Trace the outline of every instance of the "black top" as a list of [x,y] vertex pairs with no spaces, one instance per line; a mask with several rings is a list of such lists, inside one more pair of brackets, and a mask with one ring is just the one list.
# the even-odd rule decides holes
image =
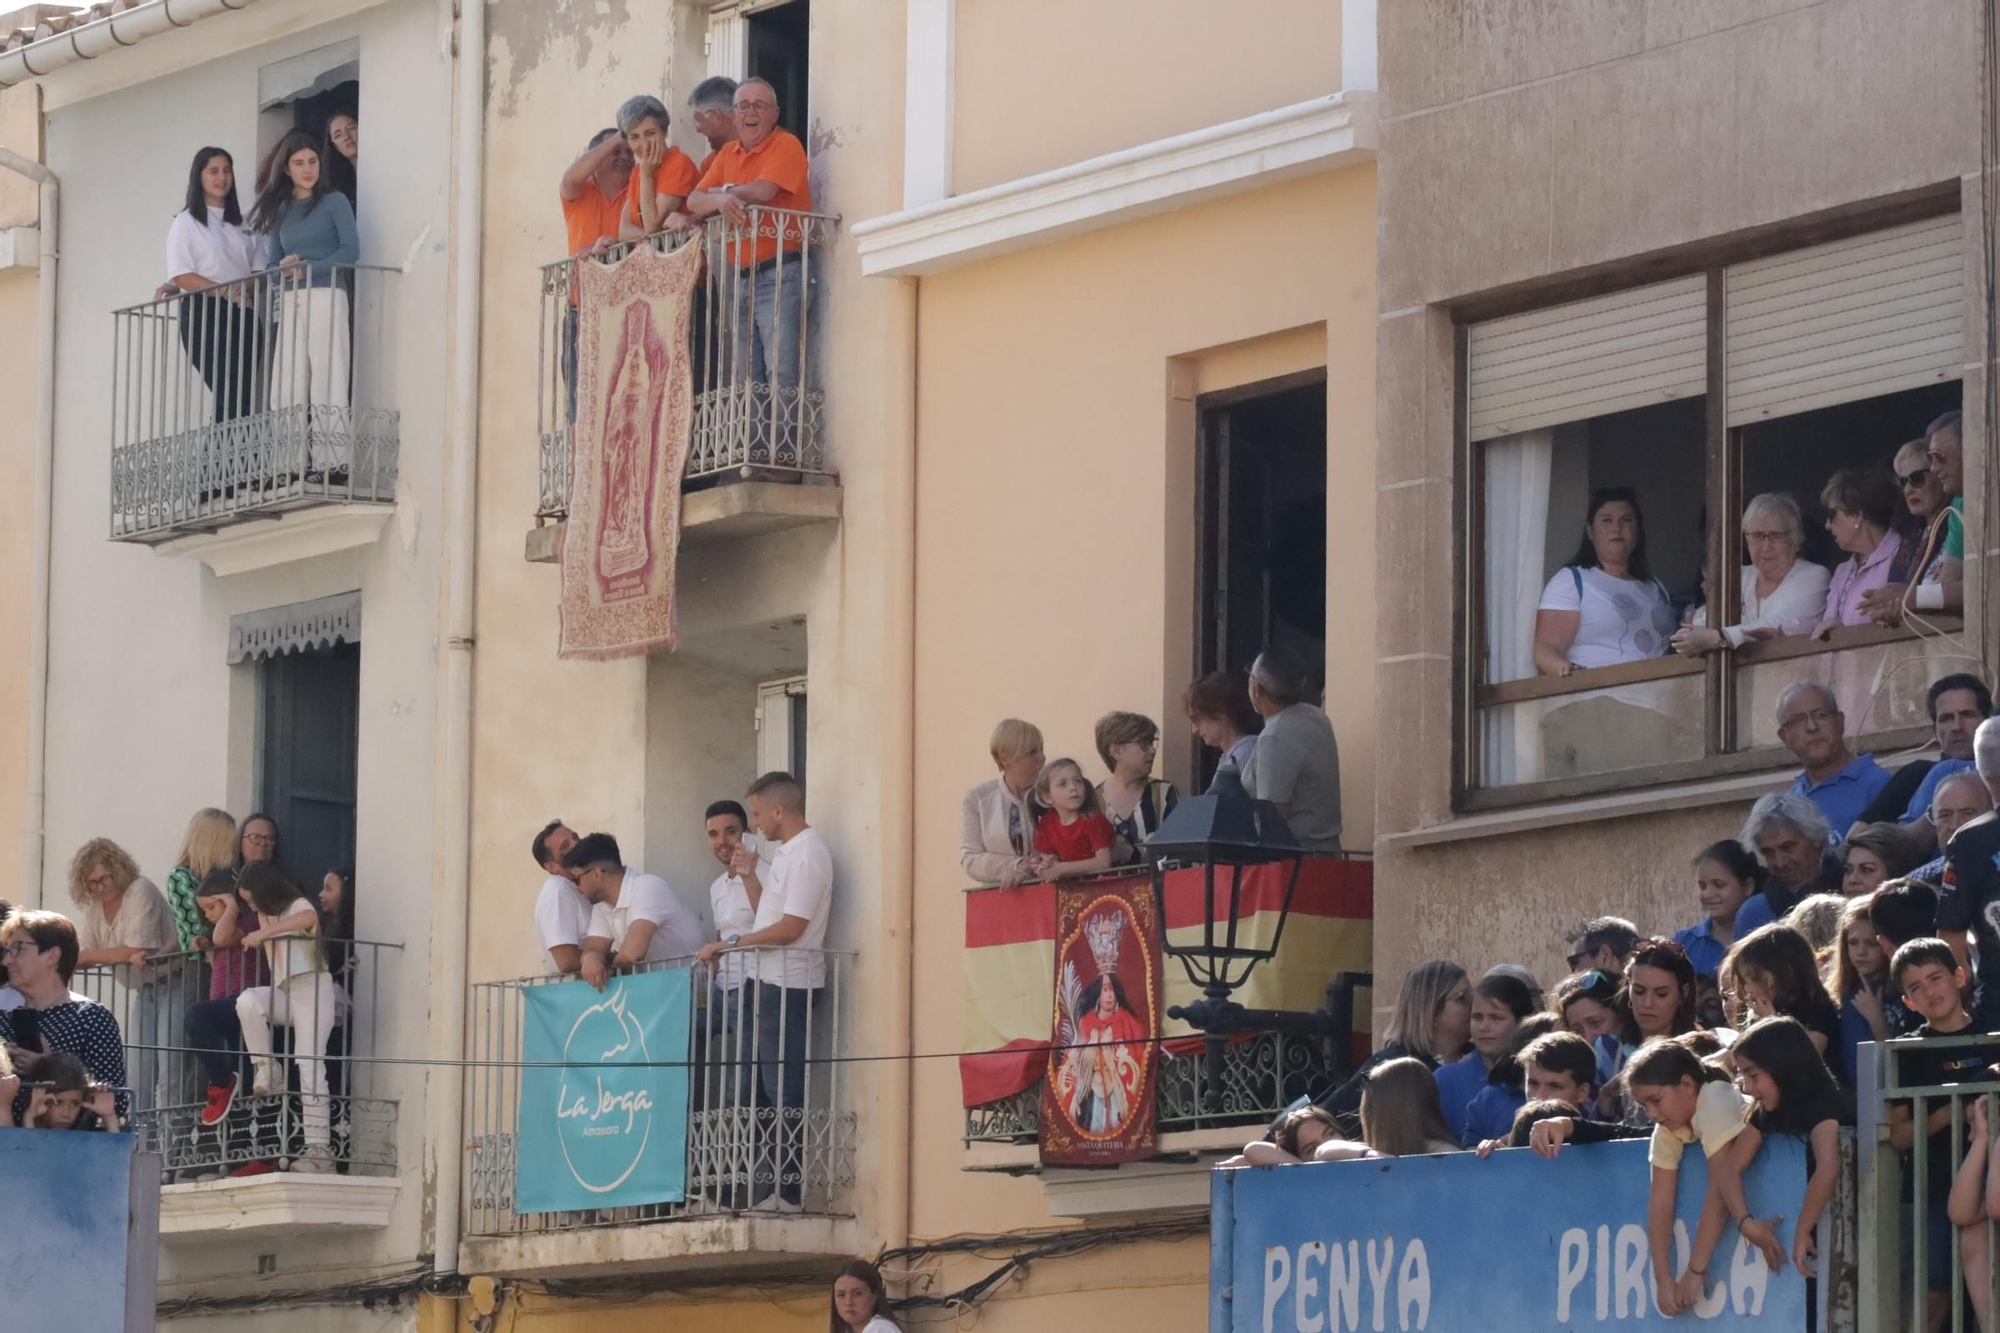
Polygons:
[[1816,1158],[1811,1135],[1816,1126],[1829,1121],[1841,1126],[1853,1126],[1856,1112],[1850,1099],[1840,1091],[1823,1089],[1815,1096],[1803,1098],[1798,1108],[1783,1102],[1775,1113],[1768,1113],[1759,1108],[1753,1110],[1749,1124],[1766,1137],[1776,1134],[1788,1134],[1802,1137],[1806,1142],[1808,1175],[1816,1169]]
[[1344,1136],[1357,1140],[1361,1137],[1359,1112],[1362,1095],[1369,1075],[1376,1068],[1390,1060],[1401,1058],[1416,1058],[1435,1072],[1438,1063],[1435,1057],[1410,1050],[1396,1043],[1390,1043],[1377,1052],[1348,1080],[1316,1100],[1317,1104],[1331,1113]]
[[[1919,1049],[1902,1058],[1901,1073],[1904,1086],[1931,1087],[1974,1080],[1993,1059],[1993,1048],[1977,1045]],[[1949,1195],[1954,1169],[1949,1125],[1929,1135],[1927,1154],[1927,1203],[1940,1207]],[[1939,1033],[1926,1024],[1916,1034],[1925,1037],[1973,1035],[1978,1029],[1971,1025],[1952,1033]],[[1926,1116],[1944,1103],[1934,1096],[1926,1104]],[[1906,1175],[1906,1192],[1910,1181]]]
[[1580,1119],[1576,1119],[1569,1140],[1572,1144],[1584,1145],[1635,1139],[1650,1138],[1651,1128]]
[[1970,951],[1981,979],[1972,1016],[1978,1029],[1990,1031],[2000,1026],[2000,955],[2000,863],[2000,818],[1990,811],[1963,826],[1946,848],[1946,869],[1940,889],[1936,927],[1940,931],[1968,932]]
[[[1858,822],[1868,823],[1879,822],[1899,823],[1907,812],[1907,808],[1935,762],[1931,760],[1915,760],[1894,772],[1890,780],[1870,803],[1865,806],[1858,817]],[[1834,830],[1843,839],[1847,830]]]
[[1790,1015],[1811,1033],[1819,1033],[1825,1041],[1822,1055],[1829,1071],[1841,1087],[1846,1088],[1845,1064],[1841,1057],[1843,1034],[1839,1007],[1830,1003],[1825,1009],[1817,1012],[1803,1011]]

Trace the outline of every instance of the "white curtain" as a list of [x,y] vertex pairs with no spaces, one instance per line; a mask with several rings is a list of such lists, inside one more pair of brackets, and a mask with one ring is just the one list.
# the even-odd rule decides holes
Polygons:
[[[1484,601],[1487,660],[1484,681],[1492,683],[1528,678],[1536,673],[1532,649],[1535,617],[1545,579],[1547,530],[1554,433],[1547,427],[1491,440],[1484,445],[1485,582]],[[1481,786],[1532,780],[1540,775],[1539,710],[1530,704],[1488,710],[1481,718]]]

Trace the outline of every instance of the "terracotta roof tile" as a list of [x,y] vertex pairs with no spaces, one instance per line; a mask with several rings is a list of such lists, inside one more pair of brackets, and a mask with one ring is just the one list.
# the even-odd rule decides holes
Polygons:
[[147,0],[102,0],[87,6],[39,4],[17,11],[0,15],[0,21],[18,24],[0,36],[0,53],[11,52],[37,41],[60,35],[72,29],[139,6]]

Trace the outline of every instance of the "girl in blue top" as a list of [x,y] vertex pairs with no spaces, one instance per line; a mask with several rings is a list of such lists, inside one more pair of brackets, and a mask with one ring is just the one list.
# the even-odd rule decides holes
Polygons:
[[345,417],[350,391],[350,272],[361,252],[352,208],[344,196],[329,189],[323,170],[319,139],[301,129],[286,134],[267,158],[260,173],[261,188],[250,219],[251,229],[266,238],[266,267],[278,269],[278,332],[269,403],[278,421],[278,438],[290,456],[279,463],[281,473],[296,471],[297,442],[304,440],[306,482],[345,485],[350,431]]

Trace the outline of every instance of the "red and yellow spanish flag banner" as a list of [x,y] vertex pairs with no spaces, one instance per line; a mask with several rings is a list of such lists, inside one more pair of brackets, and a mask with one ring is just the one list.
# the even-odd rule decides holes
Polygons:
[[[966,980],[961,1072],[963,1106],[972,1107],[1002,1100],[1030,1088],[1047,1073],[1051,995],[1056,993],[1057,887],[1051,883],[967,890],[964,964]],[[1259,964],[1234,998],[1246,1007],[1306,1011],[1323,1007],[1327,982],[1342,971],[1368,972],[1372,965],[1372,864],[1366,861],[1309,857],[1303,862],[1278,957]],[[1276,931],[1290,867],[1281,863],[1247,871],[1239,911],[1239,945],[1258,946]],[[1203,867],[1190,867],[1166,875],[1166,936],[1173,945],[1199,944],[1205,921]],[[1165,958],[1162,1009],[1201,998],[1178,960]],[[1184,1023],[1162,1017],[1169,1052],[1199,1047],[1199,1037]],[[1217,870],[1218,936],[1227,910],[1228,871]],[[1096,880],[1094,889],[1135,882],[1150,894],[1146,874]],[[1366,994],[1356,997],[1355,1021],[1365,1026],[1369,1010]],[[1366,1053],[1366,1037],[1357,1033],[1357,1046]]]

